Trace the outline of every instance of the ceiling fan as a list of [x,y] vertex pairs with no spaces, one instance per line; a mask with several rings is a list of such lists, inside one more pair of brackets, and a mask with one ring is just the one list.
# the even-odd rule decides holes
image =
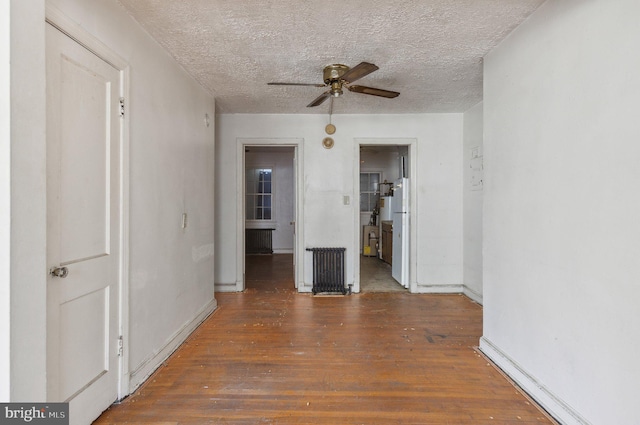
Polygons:
[[365,62],[361,63],[352,68],[342,64],[334,64],[326,66],[323,71],[323,76],[324,84],[318,84],[275,82],[268,83],[268,85],[307,86],[318,87],[328,87],[329,89],[306,106],[309,107],[314,107],[321,104],[330,97],[340,97],[343,93],[343,86],[352,92],[389,98],[396,98],[400,93],[398,92],[358,85],[350,85],[355,81],[379,69],[379,67],[373,64]]

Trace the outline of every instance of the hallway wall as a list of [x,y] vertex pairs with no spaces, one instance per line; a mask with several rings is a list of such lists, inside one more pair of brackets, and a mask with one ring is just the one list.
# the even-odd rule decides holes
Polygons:
[[[212,96],[194,81],[114,0],[52,0],[47,2],[128,62],[130,66],[130,97],[126,100],[130,123],[129,247],[129,343],[126,347],[132,388],[139,383],[187,336],[186,332],[215,307],[213,279],[213,226],[214,126],[207,127],[204,123],[205,112],[214,120],[215,106]],[[46,246],[46,166],[44,64],[45,1],[12,2],[11,28],[15,29],[15,55],[12,73],[12,88],[21,94],[12,97],[11,111],[17,126],[11,130],[13,203],[11,232],[18,241],[12,246],[11,305],[11,399],[16,400],[45,401],[46,397],[46,283],[44,250]],[[181,227],[182,212],[189,213],[189,225],[184,231]],[[0,368],[6,361],[4,352],[0,352]],[[4,329],[0,328],[4,348]],[[0,388],[0,394],[6,395],[6,389]]]
[[[214,121],[215,107],[213,98],[186,73],[116,2],[105,0],[88,2],[81,0],[51,0],[53,4],[124,58],[131,66],[131,99],[127,102],[131,116],[130,137],[130,227],[129,254],[130,276],[130,369],[133,386],[142,381],[185,335],[184,331],[196,321],[215,307],[213,280],[214,201],[213,197],[214,155]],[[187,229],[181,229],[182,213],[187,213]],[[205,124],[205,114],[209,115],[211,122],[209,128]]]
[[463,250],[463,271],[464,293],[472,299],[482,304],[482,248],[483,241],[482,234],[483,204],[483,106],[481,102],[465,112],[464,117],[463,185],[463,231],[464,235]]
[[640,224],[640,199],[637,195],[640,178],[640,122],[637,115],[640,96],[640,56],[638,52],[640,4],[637,0],[549,0],[485,58],[484,121],[485,132],[484,289],[484,336],[480,347],[566,424],[638,424],[637,401],[640,366],[636,356],[640,348],[640,316],[637,309],[640,296]]

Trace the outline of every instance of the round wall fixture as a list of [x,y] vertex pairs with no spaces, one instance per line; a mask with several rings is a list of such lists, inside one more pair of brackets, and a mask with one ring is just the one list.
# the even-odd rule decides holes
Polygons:
[[330,135],[334,134],[336,130],[336,127],[332,124],[328,124],[325,128],[325,132]]
[[334,145],[334,141],[333,138],[329,137],[327,137],[323,139],[322,143],[323,147],[327,149],[331,149]]

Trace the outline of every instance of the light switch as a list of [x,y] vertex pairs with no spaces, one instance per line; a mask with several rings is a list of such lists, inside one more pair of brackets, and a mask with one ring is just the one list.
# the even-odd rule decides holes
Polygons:
[[350,205],[350,196],[346,195],[344,195],[343,198],[343,204],[346,205]]
[[183,213],[182,215],[182,219],[181,224],[182,229],[186,229],[187,225],[187,213]]

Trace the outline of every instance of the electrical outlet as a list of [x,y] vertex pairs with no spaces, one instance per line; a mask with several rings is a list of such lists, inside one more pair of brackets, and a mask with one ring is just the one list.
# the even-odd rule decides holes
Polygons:
[[186,229],[187,225],[187,213],[183,213],[182,216],[181,227],[182,229]]

